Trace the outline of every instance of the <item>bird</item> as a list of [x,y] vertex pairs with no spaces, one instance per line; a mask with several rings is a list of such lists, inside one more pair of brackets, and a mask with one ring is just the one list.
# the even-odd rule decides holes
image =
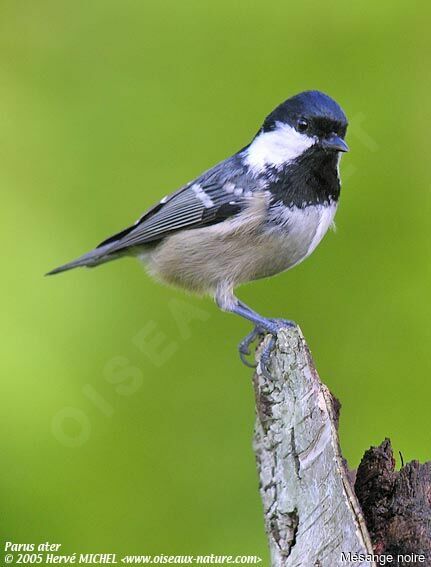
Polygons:
[[96,248],[72,261],[50,271],[48,276],[79,267],[94,267],[125,256],[137,257],[145,264],[149,273],[158,280],[200,295],[211,295],[221,310],[239,315],[253,324],[253,329],[239,344],[240,357],[246,365],[251,345],[260,335],[270,334],[273,342],[280,328],[296,324],[289,320],[264,317],[236,297],[234,291],[237,286],[286,271],[299,264],[313,252],[333,223],[339,199],[341,186],[339,168],[341,154],[349,150],[345,140],[348,123],[345,113],[333,98],[317,90],[309,90],[290,97],[275,108],[264,120],[262,125],[249,144],[167,196],[145,212],[135,223],[103,241]]

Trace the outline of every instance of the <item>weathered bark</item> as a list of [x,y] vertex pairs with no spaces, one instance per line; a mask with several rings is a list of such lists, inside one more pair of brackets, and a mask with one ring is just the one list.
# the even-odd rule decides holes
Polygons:
[[343,554],[373,554],[372,546],[358,502],[351,485],[345,465],[340,453],[337,431],[338,404],[320,380],[301,332],[296,328],[283,330],[279,333],[276,347],[270,358],[270,377],[265,376],[258,367],[254,378],[257,414],[254,440],[264,511],[266,531],[268,536],[272,565],[276,567],[333,567],[339,565],[372,566],[373,562],[365,560],[343,560]]
[[[394,561],[390,563],[400,567],[416,565],[431,565],[431,463],[420,464],[416,461],[406,464],[399,472],[395,471],[395,462],[390,442],[387,438],[379,447],[372,447],[365,454],[357,471],[355,490],[362,507],[368,528],[376,553],[394,556]],[[416,558],[414,554],[426,556],[426,564]],[[398,556],[409,556],[402,560],[397,560]]]
[[397,472],[389,440],[366,452],[356,474],[349,471],[341,455],[337,433],[339,404],[319,378],[307,346],[299,329],[283,329],[278,335],[277,344],[270,357],[269,376],[262,372],[259,364],[254,377],[256,400],[256,420],[254,442],[272,567],[319,567],[391,565],[401,567],[424,566],[431,567],[431,463],[421,464],[414,460]]

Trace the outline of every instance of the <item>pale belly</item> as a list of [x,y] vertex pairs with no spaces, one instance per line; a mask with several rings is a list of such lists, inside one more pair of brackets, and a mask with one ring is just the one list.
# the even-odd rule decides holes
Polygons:
[[212,227],[180,232],[166,239],[144,258],[152,274],[164,281],[199,293],[211,292],[225,282],[229,282],[233,287],[245,282],[270,276],[288,269],[299,263],[313,252],[331,225],[336,211],[336,204],[311,206],[304,209],[277,210],[270,224],[259,222],[254,219],[248,223],[226,221]]

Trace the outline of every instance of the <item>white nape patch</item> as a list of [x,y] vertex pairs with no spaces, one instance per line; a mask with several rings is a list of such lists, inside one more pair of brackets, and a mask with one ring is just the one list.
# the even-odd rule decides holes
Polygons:
[[268,132],[264,132],[258,135],[250,145],[246,151],[245,156],[245,162],[249,167],[253,173],[258,174],[268,166],[279,168],[291,162],[300,156],[309,148],[316,143],[316,137],[311,137],[300,133],[292,127],[284,123],[277,122],[275,130]]
[[212,200],[197,182],[191,186],[191,188],[196,196],[203,204],[205,208],[209,208],[214,206],[214,204]]

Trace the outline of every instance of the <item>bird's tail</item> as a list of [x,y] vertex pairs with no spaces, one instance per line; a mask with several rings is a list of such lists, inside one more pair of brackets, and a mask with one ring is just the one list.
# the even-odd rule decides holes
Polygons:
[[109,245],[101,246],[70,262],[56,268],[47,273],[46,275],[53,275],[72,269],[79,267],[94,267],[117,258],[122,254],[118,253],[109,254],[109,251],[112,247],[110,243]]

